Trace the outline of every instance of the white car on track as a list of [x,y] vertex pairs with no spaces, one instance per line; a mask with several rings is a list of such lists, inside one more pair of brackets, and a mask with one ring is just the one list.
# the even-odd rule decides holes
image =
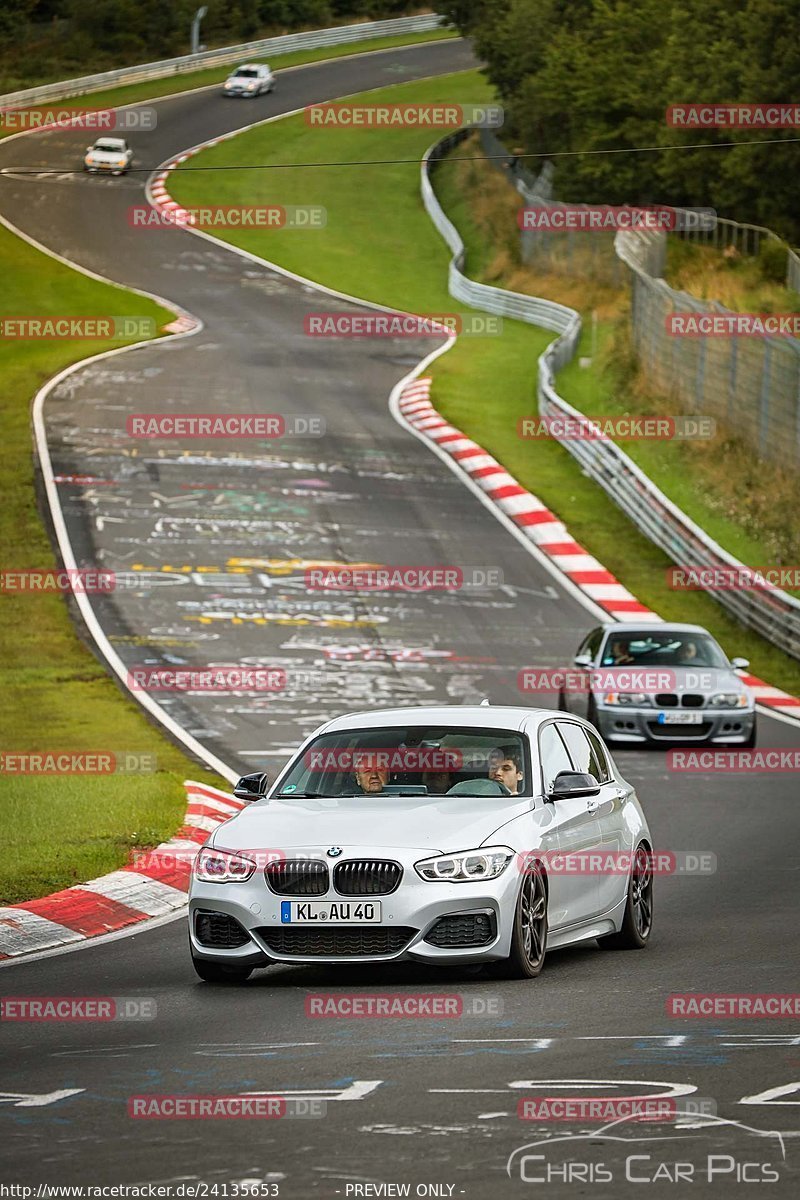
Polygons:
[[245,64],[236,68],[225,81],[223,88],[223,96],[234,96],[255,97],[262,94],[272,92],[275,85],[275,77],[269,66],[265,64]]
[[480,705],[476,707],[412,707],[352,714],[329,721],[310,736],[270,789],[265,774],[244,776],[234,791],[248,806],[214,831],[193,864],[189,911],[191,955],[197,974],[208,982],[244,982],[255,968],[277,963],[354,963],[413,960],[430,964],[502,963],[516,977],[531,978],[540,973],[547,949],[595,939],[605,948],[643,948],[649,940],[653,914],[651,836],[634,788],[624,780],[597,732],[582,719],[548,710]]
[[124,139],[108,137],[104,136],[96,140],[94,144],[88,147],[84,159],[84,170],[91,172],[107,172],[117,176],[124,174],[130,169],[134,154]]

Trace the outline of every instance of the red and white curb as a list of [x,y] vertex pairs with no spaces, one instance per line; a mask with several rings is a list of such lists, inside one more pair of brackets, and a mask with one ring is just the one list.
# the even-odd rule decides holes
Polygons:
[[[152,177],[150,184],[150,201],[154,208],[163,213],[169,213],[170,220],[177,226],[184,226],[191,223],[191,216],[186,210],[182,208],[171,198],[164,185],[168,172],[189,157],[189,153],[173,160],[165,167],[160,169],[157,174]],[[190,331],[198,325],[198,321],[187,315],[182,315],[164,327],[164,331],[170,333],[181,333]],[[220,138],[205,144],[209,146],[225,139]]]
[[768,684],[759,678],[745,673],[742,678],[745,683],[753,692],[758,704],[780,712],[784,715],[800,720],[800,699]]
[[166,180],[170,172],[176,169],[179,165],[200,152],[232,138],[243,130],[237,130],[232,133],[220,136],[195,146],[161,166],[150,179],[149,188],[150,203],[158,210],[169,215],[169,220],[178,226],[194,224],[192,215],[172,198],[166,187]]
[[175,334],[185,333],[198,328],[199,322],[195,319],[187,315],[177,318],[163,327],[163,331],[168,333]]
[[[401,392],[398,403],[399,412],[412,428],[423,435],[451,457],[461,470],[481,488],[488,499],[530,539],[572,583],[614,620],[661,621],[660,616],[640,602],[595,558],[571,537],[565,525],[534,495],[518,483],[503,466],[475,442],[441,416],[430,401],[431,377],[420,377],[408,384]],[[744,675],[743,680],[754,692],[757,703],[800,720],[800,700],[752,675]]]
[[421,432],[455,460],[458,465],[485,493],[487,497],[542,551],[548,555],[556,567],[614,619],[661,620],[658,616],[641,603],[597,560],[573,539],[562,522],[535,496],[523,487],[485,450],[442,417],[434,408],[429,397],[431,378],[420,378],[406,386],[399,399],[399,410],[412,427]]
[[169,841],[141,854],[142,861],[42,898],[0,909],[0,959],[9,959],[78,942],[120,930],[151,918],[162,917],[186,905],[192,859],[214,829],[239,811],[244,805],[230,795],[204,784],[186,780],[187,806],[184,824]]

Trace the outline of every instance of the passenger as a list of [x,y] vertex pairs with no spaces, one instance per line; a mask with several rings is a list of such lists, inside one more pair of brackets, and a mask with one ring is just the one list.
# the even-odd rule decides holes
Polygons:
[[512,794],[517,795],[523,778],[521,753],[518,747],[497,747],[490,752],[488,778],[505,785]]
[[677,662],[681,664],[686,664],[695,662],[698,656],[698,652],[696,643],[690,640],[682,643],[677,652]]

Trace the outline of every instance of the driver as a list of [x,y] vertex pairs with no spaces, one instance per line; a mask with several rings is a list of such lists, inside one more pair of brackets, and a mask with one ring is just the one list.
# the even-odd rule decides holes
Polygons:
[[357,767],[354,772],[357,787],[361,793],[369,795],[381,794],[389,780],[389,769],[373,765]]
[[698,654],[696,643],[690,640],[682,643],[677,652],[677,662],[681,664],[691,663],[697,660]]
[[517,795],[523,777],[521,753],[517,747],[497,747],[490,752],[488,778],[505,785],[512,794]]
[[626,665],[634,663],[634,659],[629,653],[627,643],[621,640],[614,640],[611,645],[611,653],[613,660],[613,665]]

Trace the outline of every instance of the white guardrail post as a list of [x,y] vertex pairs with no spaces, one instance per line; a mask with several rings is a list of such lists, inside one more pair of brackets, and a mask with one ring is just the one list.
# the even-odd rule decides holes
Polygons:
[[[538,359],[537,391],[539,411],[543,416],[562,416],[591,428],[592,422],[566,402],[555,389],[555,373],[573,358],[580,336],[582,319],[574,309],[543,299],[501,289],[469,279],[463,272],[465,252],[462,239],[437,200],[430,177],[439,159],[468,136],[472,129],[463,129],[442,139],[427,150],[421,166],[421,194],[426,211],[452,252],[448,284],[450,294],[465,305],[556,331],[559,335]],[[749,568],[724,550],[666,496],[613,440],[594,438],[561,442],[591,478],[597,482],[642,532],[680,566],[727,569],[746,572]],[[746,626],[754,630],[793,657],[800,659],[800,600],[777,588],[752,588],[748,590],[713,590],[708,593]],[[632,247],[620,246],[618,252],[633,270],[641,270]]]
[[244,59],[274,56],[296,50],[345,44],[383,37],[434,30],[446,24],[446,19],[437,13],[362,23],[284,35],[135,66],[118,69],[74,79],[27,89],[0,96],[0,106],[30,105],[63,99],[110,87],[176,75],[218,65],[229,65]]

